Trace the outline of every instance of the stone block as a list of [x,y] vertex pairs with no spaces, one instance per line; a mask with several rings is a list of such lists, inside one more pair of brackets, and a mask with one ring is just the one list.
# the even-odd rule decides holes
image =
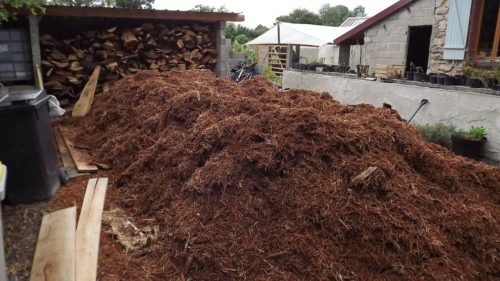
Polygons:
[[369,43],[368,44],[365,39],[366,46],[366,50],[369,51],[376,51],[378,47],[376,43]]
[[377,35],[377,31],[378,33],[377,29],[373,28],[370,28],[366,30],[365,35],[366,36],[373,36]]
[[387,50],[392,51],[400,51],[401,49],[401,44],[399,43],[392,43],[387,45]]

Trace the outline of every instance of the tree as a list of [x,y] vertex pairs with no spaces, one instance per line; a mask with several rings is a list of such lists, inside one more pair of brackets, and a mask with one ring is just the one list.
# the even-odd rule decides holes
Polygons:
[[[227,38],[231,39],[233,42],[238,41],[243,44],[259,36],[268,30],[270,30],[268,28],[262,25],[258,25],[257,27],[253,29],[246,27],[242,25],[236,25],[233,23],[228,23],[226,26],[226,30],[225,34]],[[240,40],[244,37],[240,37],[238,40],[237,38],[241,35],[245,35],[246,41],[244,42]]]
[[154,5],[155,0],[115,0],[115,6],[119,8],[141,9],[152,9],[153,3]]
[[351,13],[347,7],[342,5],[338,5],[332,8],[329,4],[325,4],[320,8],[319,12],[319,16],[321,17],[323,26],[324,25],[334,26],[338,26],[344,22],[350,15],[351,17]]
[[106,7],[116,7],[120,8],[141,9],[152,9],[155,0],[50,0],[49,3],[52,4],[68,6],[86,6],[93,7],[91,6]]
[[365,9],[363,6],[357,6],[351,12],[347,7],[343,5],[338,5],[333,7],[329,4],[322,5],[317,14],[311,11],[304,9],[297,9],[293,10],[290,14],[283,16],[278,17],[277,20],[287,22],[293,23],[314,24],[334,26],[338,26],[348,18],[348,17],[355,16],[359,17],[366,16]]
[[45,3],[43,0],[0,0],[0,22],[4,22],[11,19],[15,19],[17,14],[15,11],[18,9],[23,8],[28,9],[31,14],[37,14],[44,13],[45,9],[41,6]]
[[199,5],[195,5],[190,11],[203,12],[229,12],[225,6],[223,5],[218,8],[207,5],[197,4]]
[[366,17],[367,15],[365,11],[365,8],[364,7],[360,5],[360,6],[355,7],[352,12],[352,16],[357,17]]
[[280,16],[276,19],[279,21],[287,22],[292,23],[315,24],[323,24],[322,20],[319,15],[313,12],[306,9],[295,9],[289,14],[284,16]]

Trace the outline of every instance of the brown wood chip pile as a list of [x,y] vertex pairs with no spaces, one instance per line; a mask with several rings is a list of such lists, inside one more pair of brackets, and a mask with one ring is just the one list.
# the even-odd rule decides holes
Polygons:
[[366,105],[346,106],[331,99],[329,95],[300,90],[277,90],[260,77],[237,85],[229,79],[218,79],[208,70],[190,70],[184,73],[175,71],[164,73],[144,71],[118,81],[109,94],[98,95],[91,115],[83,121],[82,141],[91,146],[97,162],[111,164],[114,183],[109,194],[108,206],[117,206],[137,220],[160,226],[160,234],[138,258],[147,274],[144,280],[490,280],[499,277],[499,201],[500,169],[457,156],[443,148],[424,142],[415,127],[402,120],[395,111]]

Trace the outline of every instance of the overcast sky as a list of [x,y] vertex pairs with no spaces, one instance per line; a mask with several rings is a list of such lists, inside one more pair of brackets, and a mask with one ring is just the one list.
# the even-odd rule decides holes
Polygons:
[[245,15],[245,20],[242,24],[249,27],[254,27],[259,24],[262,24],[269,27],[272,26],[278,16],[287,14],[297,8],[305,8],[317,12],[323,4],[328,3],[332,6],[341,4],[347,6],[350,10],[359,5],[364,6],[368,15],[372,16],[394,3],[398,0],[319,0],[231,0],[233,1],[225,0],[155,0],[154,9],[184,10],[188,10],[198,4],[208,5],[210,6],[219,7],[223,5],[231,12],[239,12]]

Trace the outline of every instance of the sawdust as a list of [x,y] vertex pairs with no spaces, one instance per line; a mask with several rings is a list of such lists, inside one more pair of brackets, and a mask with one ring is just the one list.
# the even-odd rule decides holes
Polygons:
[[[109,192],[107,204],[122,208],[139,226],[160,225],[159,237],[145,246],[135,268],[147,270],[142,280],[458,280],[490,280],[499,277],[499,187],[500,169],[459,157],[444,149],[423,141],[416,129],[400,118],[396,112],[367,105],[345,106],[332,100],[329,95],[299,90],[279,91],[262,79],[254,79],[238,85],[227,79],[217,79],[208,70],[164,73],[142,72],[117,82],[110,94],[98,96],[92,113],[82,126],[83,143],[90,146],[98,163],[110,164],[114,187]],[[132,268],[127,264],[128,271],[110,267],[105,276],[123,276],[109,279],[125,280]]]

